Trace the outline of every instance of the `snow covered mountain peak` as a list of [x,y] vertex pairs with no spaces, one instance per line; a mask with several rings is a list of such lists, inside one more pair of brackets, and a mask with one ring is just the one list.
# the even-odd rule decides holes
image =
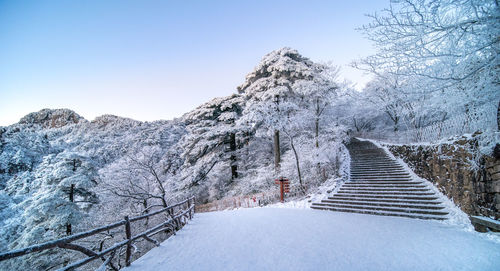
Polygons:
[[252,72],[247,75],[244,83],[236,88],[240,94],[252,95],[278,87],[284,87],[289,88],[291,84],[298,80],[311,80],[314,74],[324,69],[323,65],[317,64],[299,54],[298,51],[288,47],[285,47],[274,51],[264,56],[260,63],[256,66]]
[[69,109],[42,109],[41,111],[35,112],[30,113],[19,120],[19,124],[24,124],[32,126],[40,126],[43,128],[59,128],[71,124],[76,124],[82,122],[86,122],[86,120],[75,112]]

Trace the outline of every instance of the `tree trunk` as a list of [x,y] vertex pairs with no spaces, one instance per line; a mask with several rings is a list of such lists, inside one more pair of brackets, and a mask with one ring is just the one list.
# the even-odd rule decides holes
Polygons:
[[[69,194],[69,200],[70,202],[74,202],[74,189],[75,185],[73,184],[71,184]],[[68,223],[66,226],[66,233],[67,235],[71,235],[72,233],[72,227],[71,223]]]
[[500,100],[497,108],[497,130],[500,131]]
[[303,184],[301,174],[299,160],[299,158],[294,145],[293,140],[290,136],[290,141],[292,149],[293,150],[296,161],[296,164],[297,170],[300,186],[303,187]]
[[319,99],[316,99],[316,111],[315,128],[315,137],[316,141],[315,144],[316,148],[319,148],[319,124],[321,111],[320,108],[320,103]]
[[[143,199],[143,205],[145,212],[145,214],[148,214],[149,212],[147,199]],[[145,221],[144,225],[147,226],[149,221],[149,217],[148,216],[145,220]]]
[[231,179],[235,179],[238,177],[237,168],[236,157],[235,152],[237,147],[236,146],[236,140],[235,133],[231,133],[230,136],[230,149],[232,153],[230,157],[230,161],[231,165],[230,164],[231,170]]
[[315,147],[318,148],[319,148],[319,117],[317,117],[315,121]]
[[280,151],[279,134],[279,130],[275,130],[274,133],[274,153],[275,167],[276,171],[279,171],[280,167]]

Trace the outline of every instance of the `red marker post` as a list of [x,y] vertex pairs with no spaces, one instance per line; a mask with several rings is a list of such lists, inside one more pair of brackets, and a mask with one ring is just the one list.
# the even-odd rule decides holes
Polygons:
[[288,179],[284,179],[283,177],[278,178],[280,179],[275,179],[275,183],[280,185],[280,201],[283,202],[284,202],[284,193],[289,193],[290,191],[290,183]]

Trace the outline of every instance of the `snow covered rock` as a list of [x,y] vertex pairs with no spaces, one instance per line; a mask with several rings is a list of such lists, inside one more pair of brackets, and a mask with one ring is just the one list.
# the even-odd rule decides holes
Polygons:
[[86,121],[85,119],[73,111],[68,109],[43,109],[39,111],[31,113],[22,118],[19,122],[19,124],[25,124],[33,126],[34,125],[38,125],[43,128],[59,128],[71,124],[75,124]]

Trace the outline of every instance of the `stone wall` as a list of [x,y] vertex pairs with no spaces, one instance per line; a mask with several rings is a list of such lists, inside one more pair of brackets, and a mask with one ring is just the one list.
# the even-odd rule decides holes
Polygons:
[[461,139],[449,144],[429,145],[387,145],[388,149],[397,157],[402,158],[414,171],[417,175],[434,183],[442,193],[448,196],[458,206],[466,213],[470,215],[477,215],[488,216],[496,219],[500,219],[500,159],[484,155],[477,157],[477,141],[474,138],[470,139]]

